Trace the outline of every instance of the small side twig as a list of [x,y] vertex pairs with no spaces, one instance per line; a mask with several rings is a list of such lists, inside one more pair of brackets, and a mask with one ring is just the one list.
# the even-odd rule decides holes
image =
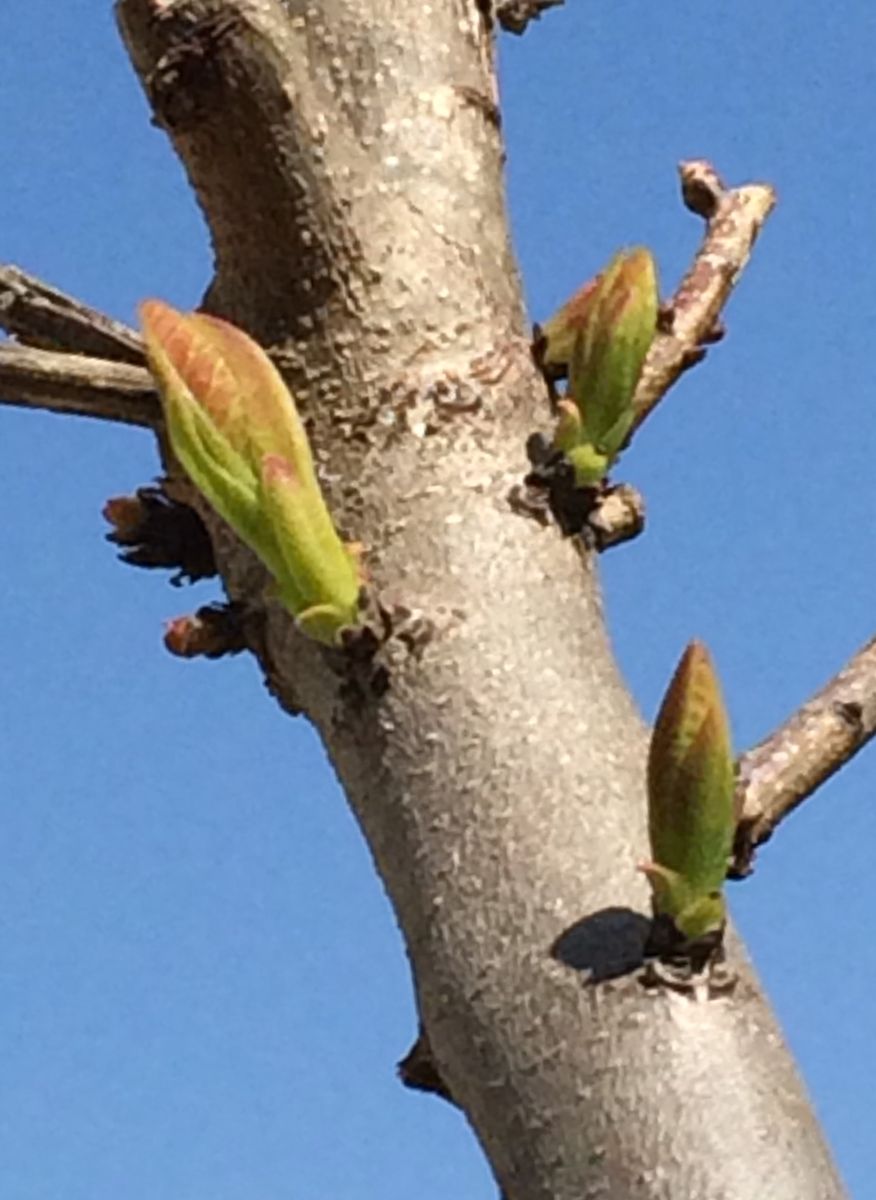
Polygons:
[[563,5],[566,0],[499,0],[495,8],[495,16],[501,28],[516,35],[522,35],[531,21],[540,19],[544,10]]
[[731,874],[740,878],[750,873],[755,849],[770,838],[779,824],[825,781],[845,764],[876,734],[876,637],[855,654],[842,670],[779,728],[740,758],[737,794],[741,813]]
[[441,1076],[433,1056],[428,1036],[421,1025],[416,1041],[397,1067],[400,1080],[404,1086],[416,1090],[430,1092],[441,1097],[452,1104],[456,1103]]
[[160,419],[160,405],[153,382],[146,368],[104,359],[38,349],[3,342],[0,346],[0,404],[85,416],[146,427],[156,427]]
[[134,330],[55,288],[15,266],[0,264],[0,328],[15,336],[20,343],[44,349],[87,355],[109,360],[142,365],[145,359],[141,338]]
[[776,203],[775,190],[766,184],[753,184],[728,190],[709,162],[697,160],[681,163],[679,168],[684,204],[707,221],[705,236],[692,264],[671,300],[664,307],[660,328],[648,355],[635,395],[636,417],[633,428],[634,432],[685,370],[703,357],[706,345],[722,336],[719,316],[749,259],[757,235]]

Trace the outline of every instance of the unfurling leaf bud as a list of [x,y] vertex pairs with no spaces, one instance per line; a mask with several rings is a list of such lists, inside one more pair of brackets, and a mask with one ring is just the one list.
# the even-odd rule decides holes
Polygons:
[[150,368],[159,386],[171,447],[193,484],[247,545],[260,557],[276,581],[280,597],[306,634],[326,643],[335,643],[341,630],[355,623],[361,582],[355,557],[337,535],[319,488],[307,438],[290,393],[267,355],[249,336],[228,323],[201,313],[183,314],[159,301],[146,301],[140,308]]
[[588,305],[585,318],[575,337],[570,368],[570,390],[581,414],[585,437],[608,454],[615,455],[622,445],[633,419],[633,398],[642,367],[656,330],[658,302],[655,268],[650,251],[640,248],[617,255],[601,277]]
[[567,366],[569,378],[567,401],[574,401],[580,420],[576,446],[587,446],[587,452],[572,453],[568,420],[562,420],[555,434],[555,447],[563,450],[576,467],[576,480],[589,486],[602,480],[624,443],[635,419],[634,396],[642,368],[656,331],[658,298],[654,260],[647,249],[638,248],[616,255],[604,272],[582,289],[542,329],[547,341],[543,359],[548,366]]

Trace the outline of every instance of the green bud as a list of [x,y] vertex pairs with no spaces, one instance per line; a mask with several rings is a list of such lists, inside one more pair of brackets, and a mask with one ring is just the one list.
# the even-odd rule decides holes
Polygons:
[[160,301],[147,301],[140,307],[149,364],[160,391],[169,437],[174,453],[196,488],[248,546],[261,558],[276,581],[280,598],[308,635],[326,643],[336,642],[340,630],[356,621],[361,578],[355,554],[338,538],[319,487],[307,438],[293,399],[275,368],[259,345],[231,324],[203,314],[182,314]]
[[[578,484],[592,486],[601,482],[628,437],[635,415],[633,401],[642,367],[656,331],[658,300],[655,266],[650,251],[640,248],[616,255],[604,272],[588,283],[547,322],[542,331],[545,338],[544,362],[547,366],[568,371],[569,381],[567,395],[560,403],[560,419],[553,442],[574,464]],[[578,420],[573,420],[569,409],[574,402]]]
[[696,640],[687,647],[663,701],[652,735],[648,765],[649,833],[653,861],[642,866],[652,886],[655,913],[670,916],[681,931],[691,935],[679,922],[690,926],[723,919],[722,891],[736,826],[734,765],[727,718],[718,681],[707,649]]
[[582,417],[583,438],[610,457],[614,457],[622,446],[634,419],[633,399],[641,371],[656,330],[658,299],[654,262],[649,251],[641,248],[616,256],[601,277],[588,302],[585,317],[575,337],[569,371],[569,389]]

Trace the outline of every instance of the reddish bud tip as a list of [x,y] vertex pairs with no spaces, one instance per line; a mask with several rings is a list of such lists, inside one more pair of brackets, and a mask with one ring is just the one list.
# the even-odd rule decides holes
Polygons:
[[202,656],[213,659],[229,654],[238,653],[246,648],[238,610],[232,605],[217,604],[202,607],[195,613],[182,616],[170,620],[165,624],[164,643],[168,651],[178,657],[189,659]]
[[118,541],[125,542],[135,537],[141,528],[146,517],[143,504],[137,496],[118,496],[107,500],[102,510],[102,516],[114,529]]

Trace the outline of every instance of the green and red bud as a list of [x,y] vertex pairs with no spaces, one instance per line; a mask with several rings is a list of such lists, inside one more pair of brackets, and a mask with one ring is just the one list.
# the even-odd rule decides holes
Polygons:
[[[542,329],[547,341],[543,359],[547,365],[567,368],[569,378],[567,398],[577,406],[580,422],[577,445],[590,447],[587,452],[577,455],[581,465],[575,469],[579,484],[599,483],[623,446],[635,418],[634,396],[644,363],[656,331],[659,298],[654,261],[648,249],[638,248],[617,254],[605,270],[576,294]],[[569,422],[562,417],[554,442],[573,461]]]
[[668,916],[687,938],[720,929],[724,919],[724,902],[721,893],[732,848],[737,819],[734,796],[734,766],[728,722],[719,684],[707,649],[696,640],[687,647],[664,698],[652,734],[648,764],[649,830],[652,862],[641,865],[652,886],[654,914]]
[[[319,487],[306,434],[293,400],[275,367],[261,348],[242,331],[224,321],[200,313],[182,314],[160,301],[146,301],[140,308],[150,368],[159,386],[171,448],[195,487],[265,564],[277,583],[280,597],[308,635],[332,644],[342,629],[356,622],[361,584],[355,557],[337,536]],[[320,612],[316,623],[309,618],[312,611]]]

